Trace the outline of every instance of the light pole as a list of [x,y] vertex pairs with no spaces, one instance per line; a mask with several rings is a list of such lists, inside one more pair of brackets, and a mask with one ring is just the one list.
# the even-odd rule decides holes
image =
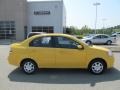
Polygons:
[[97,2],[93,4],[96,8],[96,12],[95,23],[95,35],[97,32],[97,9],[98,5],[99,5],[101,4]]

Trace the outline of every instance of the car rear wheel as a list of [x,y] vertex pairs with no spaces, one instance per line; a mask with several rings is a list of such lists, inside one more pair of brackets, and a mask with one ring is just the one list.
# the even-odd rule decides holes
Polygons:
[[108,42],[107,40],[107,45],[111,45],[112,43],[113,42],[109,40]]
[[90,72],[96,75],[102,74],[105,70],[106,69],[106,65],[105,62],[104,62],[101,60],[95,60],[91,62],[88,69],[89,69]]
[[36,63],[34,61],[30,60],[26,60],[24,61],[23,62],[21,66],[22,70],[22,71],[26,73],[27,74],[31,74],[35,72],[38,68]]

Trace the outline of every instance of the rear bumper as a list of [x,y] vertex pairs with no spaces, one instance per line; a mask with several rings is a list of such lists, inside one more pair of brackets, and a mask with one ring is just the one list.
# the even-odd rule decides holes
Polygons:
[[19,66],[18,57],[17,59],[16,55],[12,55],[11,52],[8,57],[8,63],[15,66]]

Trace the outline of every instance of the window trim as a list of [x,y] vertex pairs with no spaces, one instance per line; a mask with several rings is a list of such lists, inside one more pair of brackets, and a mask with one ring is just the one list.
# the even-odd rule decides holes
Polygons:
[[[94,36],[93,39],[97,39],[101,39],[101,35],[96,35],[98,36]],[[98,37],[99,37],[100,38],[98,38]]]
[[75,48],[65,48],[57,47],[57,44],[56,37],[63,37],[73,41],[77,43],[83,47],[84,50],[84,46],[78,42],[72,39],[62,36],[41,36],[43,37],[38,37],[33,39],[33,40],[29,42],[29,47],[36,47],[34,46],[30,46],[30,43],[36,39],[39,38],[47,37],[51,37],[52,41],[51,39],[51,46],[49,47],[41,47],[37,46],[40,48],[55,48],[68,49],[79,49],[77,47]]
[[[101,35],[101,38],[104,39],[110,38],[108,37],[110,36],[105,35]],[[104,36],[104,37],[103,38],[103,36]]]

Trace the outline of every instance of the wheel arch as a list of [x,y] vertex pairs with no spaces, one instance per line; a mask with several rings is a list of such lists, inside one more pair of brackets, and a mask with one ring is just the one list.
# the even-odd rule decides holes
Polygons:
[[92,41],[90,40],[86,40],[86,42],[91,42],[92,44]]
[[84,43],[90,42],[91,45],[93,43],[92,40],[86,40],[86,42]]
[[102,58],[95,58],[91,60],[88,64],[87,68],[89,69],[89,68],[92,63],[93,62],[98,60],[103,62],[104,63],[106,68],[107,68],[107,62]]
[[106,44],[108,44],[109,41],[112,43],[114,42],[112,40],[107,40]]
[[35,63],[37,66],[38,68],[38,66],[37,62],[33,59],[29,58],[26,58],[22,59],[20,63],[20,68],[24,62],[29,60]]

